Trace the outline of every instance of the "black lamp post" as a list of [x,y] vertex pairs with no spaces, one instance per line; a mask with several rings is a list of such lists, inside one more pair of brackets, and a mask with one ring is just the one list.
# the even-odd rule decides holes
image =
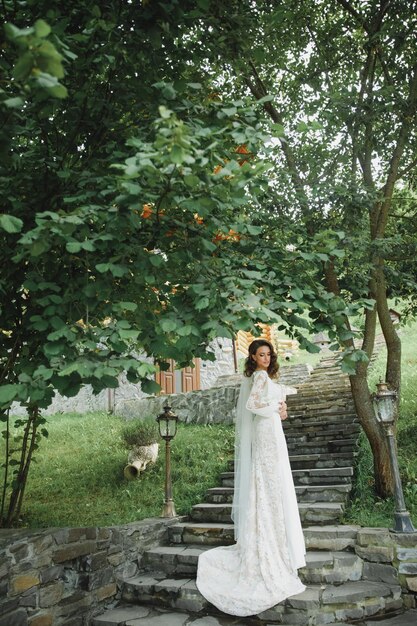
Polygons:
[[377,386],[377,390],[373,397],[375,414],[377,419],[384,427],[388,442],[392,470],[394,477],[395,510],[394,517],[395,523],[392,531],[398,533],[411,533],[416,532],[411,520],[409,513],[406,509],[400,475],[393,427],[394,423],[395,405],[397,397],[397,393],[389,389],[386,383],[381,381]]
[[172,497],[172,490],[170,444],[171,440],[175,437],[177,430],[178,416],[172,411],[170,406],[164,405],[164,411],[157,418],[160,436],[165,439],[166,445],[166,459],[165,492],[165,500],[162,512],[161,517],[168,518],[176,517],[175,507]]

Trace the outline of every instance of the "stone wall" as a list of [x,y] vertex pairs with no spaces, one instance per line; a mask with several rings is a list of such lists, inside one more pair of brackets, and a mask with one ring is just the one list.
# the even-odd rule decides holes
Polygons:
[[363,579],[373,581],[397,584],[401,585],[404,604],[405,608],[417,608],[417,533],[395,533],[386,528],[360,528],[357,534],[354,552],[364,560],[363,571]]
[[90,617],[118,599],[117,578],[133,576],[139,569],[143,552],[163,541],[169,525],[178,521],[155,518],[110,528],[69,528],[38,530],[0,530],[0,626],[58,626],[62,624],[69,626],[78,626],[89,623]]
[[[75,397],[68,398],[56,393],[50,406],[41,412],[45,415],[52,415],[58,413],[72,412],[81,413],[100,411],[117,411],[118,407],[126,402],[148,397],[141,389],[140,385],[131,383],[122,375],[119,380],[119,387],[115,389],[103,390],[100,394],[94,395],[90,386],[86,384]],[[212,341],[211,348],[215,356],[215,361],[201,361],[200,376],[201,389],[205,390],[214,386],[219,376],[228,375],[234,372],[232,341],[225,338]],[[26,415],[25,408],[14,402],[12,409],[12,415]]]
[[[217,423],[232,424],[235,418],[236,406],[242,375],[238,374],[219,377],[216,385],[209,389],[177,394],[171,394],[167,396],[151,396],[127,400],[117,403],[115,410],[118,415],[127,419],[142,419],[149,416],[155,416],[162,412],[164,404],[168,401],[170,405],[177,414],[182,422],[189,423],[206,424]],[[281,367],[280,381],[284,384],[296,386],[306,380],[310,375],[311,370],[306,364],[296,366],[285,366]]]
[[[145,551],[165,541],[168,527],[184,519],[165,520],[155,518],[110,528],[71,528],[36,530],[0,530],[0,626],[83,626],[90,623],[91,617],[114,605],[120,598],[118,580],[134,576],[141,567],[142,557]],[[394,601],[390,609],[417,608],[417,534],[396,534],[385,528],[364,528],[349,526],[322,527],[321,550],[352,550],[363,560],[357,580],[380,582],[401,587],[402,597]],[[305,529],[306,542],[309,546],[309,529]],[[334,528],[339,537],[335,544]]]

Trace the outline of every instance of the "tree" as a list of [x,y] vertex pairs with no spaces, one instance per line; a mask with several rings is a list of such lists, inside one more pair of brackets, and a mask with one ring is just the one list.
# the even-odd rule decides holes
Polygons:
[[[7,24],[0,63],[7,78],[0,96],[2,159],[0,168],[1,212],[1,259],[0,406],[6,450],[0,516],[2,525],[12,525],[19,520],[30,464],[42,436],[48,436],[41,410],[48,406],[56,390],[71,397],[86,383],[96,392],[117,385],[120,372],[149,392],[155,391],[153,360],[163,368],[165,359],[172,358],[184,366],[195,356],[213,358],[208,345],[215,336],[231,336],[240,328],[248,328],[260,321],[279,321],[293,328],[307,347],[300,329],[311,326],[303,314],[309,305],[314,310],[334,309],[348,313],[344,299],[325,292],[305,263],[304,252],[290,249],[284,232],[278,246],[262,223],[257,227],[247,215],[259,209],[256,199],[266,194],[268,163],[256,156],[266,139],[259,117],[262,100],[254,106],[247,98],[219,98],[211,87],[189,79],[192,69],[177,39],[185,34],[183,20],[193,3],[181,9],[171,3],[148,3],[141,6],[111,0],[99,6],[75,2],[68,8],[58,2],[16,3],[4,0]],[[13,421],[9,409],[15,400],[27,408],[27,417]],[[325,252],[321,251],[307,254],[312,262]]]
[[[256,102],[263,99],[266,125],[277,139],[274,185],[266,197],[272,216],[266,217],[278,241],[283,218],[295,226],[294,239],[296,245],[317,251],[317,232],[323,239],[335,237],[334,231],[343,231],[343,251],[335,250],[312,270],[316,280],[321,280],[328,293],[343,296],[350,304],[364,299],[366,304],[360,350],[353,344],[356,334],[348,317],[339,338],[345,347],[343,368],[349,373],[357,414],[370,442],[374,456],[376,490],[382,497],[392,493],[393,482],[385,436],[375,417],[367,377],[378,321],[387,347],[386,380],[391,388],[400,393],[401,369],[401,342],[389,314],[389,297],[415,298],[415,265],[410,261],[416,249],[416,237],[406,224],[415,219],[416,210],[413,192],[417,159],[417,73],[415,40],[412,35],[416,26],[415,3],[398,0],[337,1],[333,3],[289,0],[281,3],[255,2],[229,2],[227,8],[212,1],[201,14],[201,28],[208,33],[205,51],[207,62],[227,79],[222,84],[225,93],[244,94],[251,93]],[[328,324],[327,313],[312,313]],[[203,38],[197,34],[189,46]]]

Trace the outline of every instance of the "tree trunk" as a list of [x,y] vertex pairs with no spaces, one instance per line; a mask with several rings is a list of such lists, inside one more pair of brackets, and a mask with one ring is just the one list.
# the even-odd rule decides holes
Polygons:
[[385,277],[382,262],[377,270],[377,281],[378,285],[377,292],[377,307],[378,315],[387,348],[386,381],[390,387],[399,394],[401,381],[401,341],[397,333],[390,315],[387,299]]
[[18,519],[20,512],[28,476],[29,469],[36,444],[37,433],[39,413],[39,407],[33,406],[28,409],[28,417],[25,426],[20,454],[19,467],[12,481],[12,489],[9,501],[8,511],[5,520],[5,526],[10,527],[14,525]]
[[349,377],[356,411],[359,420],[369,441],[373,455],[375,486],[375,491],[380,497],[385,498],[393,494],[394,488],[394,482],[391,465],[387,440],[382,426],[376,420],[371,396],[368,385],[366,375],[367,367],[363,368],[361,363],[356,374]]

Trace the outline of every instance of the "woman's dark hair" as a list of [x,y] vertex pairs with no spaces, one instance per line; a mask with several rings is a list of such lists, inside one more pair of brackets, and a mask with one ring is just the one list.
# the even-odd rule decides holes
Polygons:
[[257,339],[250,344],[248,348],[248,356],[245,362],[244,369],[244,374],[246,377],[250,377],[256,369],[257,367],[256,363],[253,358],[259,348],[263,346],[267,346],[270,350],[271,354],[271,358],[269,366],[267,372],[270,378],[278,378],[279,365],[277,359],[277,355],[271,343],[263,339]]

